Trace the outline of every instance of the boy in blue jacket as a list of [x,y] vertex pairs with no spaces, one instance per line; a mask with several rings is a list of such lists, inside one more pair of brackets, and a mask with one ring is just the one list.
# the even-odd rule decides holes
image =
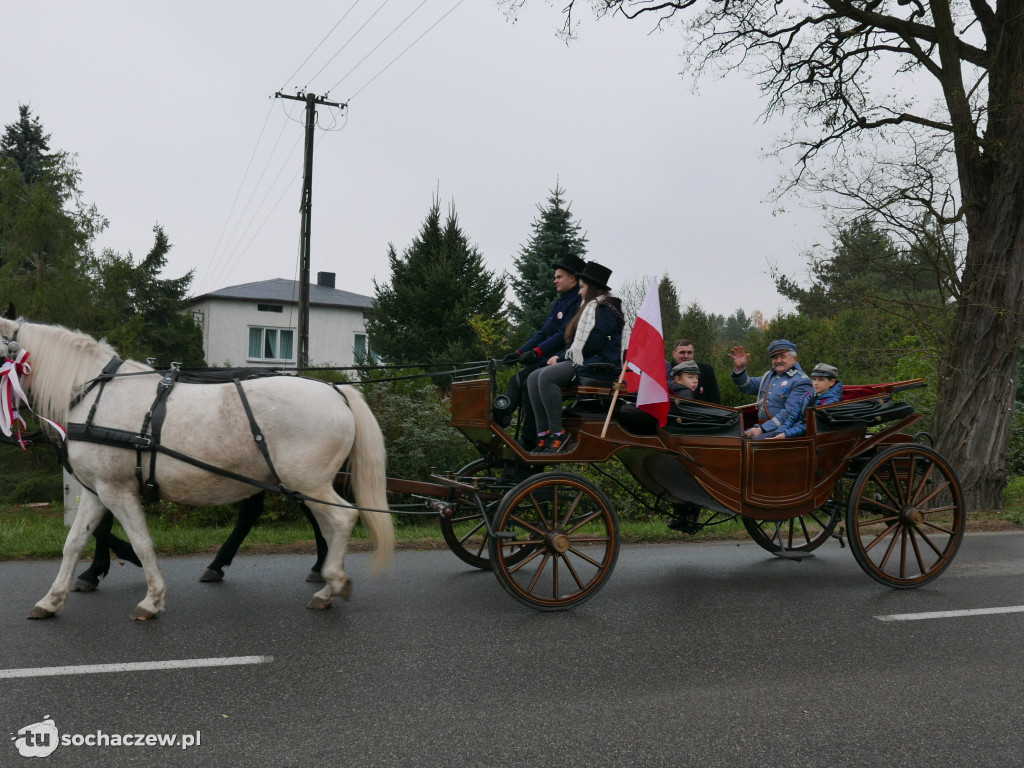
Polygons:
[[807,432],[806,409],[841,402],[843,387],[838,377],[838,369],[834,366],[819,362],[809,374],[812,380],[813,392],[808,393],[804,398],[800,412],[791,416],[779,427],[778,434],[768,439],[782,439],[803,436]]

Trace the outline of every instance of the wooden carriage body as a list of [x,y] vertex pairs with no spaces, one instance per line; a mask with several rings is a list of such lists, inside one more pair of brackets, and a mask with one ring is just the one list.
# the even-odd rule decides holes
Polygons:
[[[833,493],[835,485],[853,463],[885,446],[911,440],[902,431],[922,417],[909,406],[891,401],[892,392],[918,385],[919,380],[848,388],[849,396],[839,403],[807,411],[807,435],[792,439],[755,441],[742,437],[743,429],[754,423],[753,405],[737,409],[689,400],[674,401],[669,425],[645,435],[632,431],[615,418],[605,423],[612,392],[608,387],[576,387],[565,392],[571,403],[566,412],[565,428],[574,437],[569,449],[557,457],[560,463],[600,463],[616,457],[655,498],[672,503],[691,503],[703,508],[764,520],[782,520],[801,516],[821,507]],[[527,453],[506,430],[492,419],[492,384],[487,378],[452,384],[452,422],[484,455],[529,465],[550,463],[551,457]],[[871,434],[869,426],[885,424],[884,429]]]

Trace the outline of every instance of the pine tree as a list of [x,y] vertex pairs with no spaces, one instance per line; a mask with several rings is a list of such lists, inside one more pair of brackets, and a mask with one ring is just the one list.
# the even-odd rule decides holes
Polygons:
[[7,161],[13,162],[21,174],[23,182],[30,184],[41,179],[48,168],[52,167],[54,160],[49,153],[49,144],[50,134],[46,134],[39,118],[31,116],[31,108],[27,105],[19,105],[19,120],[6,126],[3,135],[0,139],[0,163]]
[[517,302],[510,309],[512,317],[521,330],[539,329],[543,324],[549,309],[557,294],[552,281],[552,264],[570,255],[584,259],[587,251],[586,246],[587,239],[563,198],[565,190],[556,183],[555,189],[551,190],[546,207],[537,206],[541,215],[531,223],[532,234],[514,261],[516,272],[510,280]]
[[505,282],[485,268],[481,254],[461,230],[453,203],[442,227],[439,202],[435,197],[419,234],[400,256],[392,243],[387,250],[391,276],[390,283],[374,284],[375,293],[373,315],[366,326],[372,348],[389,362],[399,364],[408,363],[455,362],[480,359],[484,353],[472,323],[479,318],[504,320],[504,302]]
[[49,136],[27,106],[19,108],[19,121],[6,126],[0,141],[0,293],[14,302],[20,312],[38,321],[57,322],[73,327],[85,328],[93,308],[87,276],[91,257],[90,246],[94,236],[107,225],[95,207],[82,202],[79,172],[72,156],[64,152],[49,152]]
[[102,314],[96,318],[96,335],[105,335],[123,356],[138,359],[154,358],[159,365],[167,366],[174,360],[188,366],[204,365],[202,332],[189,315],[183,313],[188,303],[188,291],[193,278],[193,270],[180,278],[164,279],[158,277],[165,266],[171,245],[162,227],[158,225],[154,227],[154,246],[137,266],[130,252],[125,257],[111,250],[105,251],[96,261],[97,306],[101,307]]
[[682,319],[679,296],[675,285],[666,272],[660,280],[658,286],[662,331],[667,353],[670,353],[675,341],[684,333],[682,326]]

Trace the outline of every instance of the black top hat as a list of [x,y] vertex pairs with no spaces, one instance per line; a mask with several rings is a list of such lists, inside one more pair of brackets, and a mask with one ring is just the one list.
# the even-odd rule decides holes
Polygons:
[[573,254],[567,254],[551,264],[554,269],[561,269],[574,274],[578,274],[583,271],[585,264],[583,259]]
[[578,278],[597,288],[609,290],[608,281],[612,273],[611,270],[594,261],[588,261],[582,271],[577,273]]

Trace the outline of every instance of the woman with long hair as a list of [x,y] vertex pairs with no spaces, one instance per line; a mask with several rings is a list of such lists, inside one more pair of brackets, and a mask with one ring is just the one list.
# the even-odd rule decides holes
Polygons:
[[579,377],[615,380],[620,365],[622,328],[624,323],[620,300],[611,295],[608,283],[612,271],[591,260],[578,275],[580,285],[581,307],[565,329],[565,348],[547,360],[544,366],[530,374],[527,380],[527,387],[536,420],[537,446],[535,453],[560,453],[568,448],[562,421],[562,395],[561,388],[570,384]]

